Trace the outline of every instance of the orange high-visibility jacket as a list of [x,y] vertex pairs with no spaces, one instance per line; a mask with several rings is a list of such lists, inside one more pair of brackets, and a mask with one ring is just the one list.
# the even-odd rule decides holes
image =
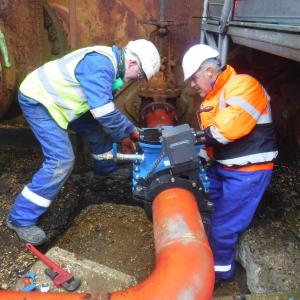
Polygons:
[[237,75],[235,71],[231,66],[227,65],[225,70],[219,75],[212,90],[207,96],[200,107],[213,106],[212,111],[200,113],[201,125],[205,132],[208,139],[208,144],[211,144],[213,149],[213,159],[225,166],[237,168],[246,166],[253,165],[254,169],[269,169],[273,167],[272,163],[270,164],[278,154],[272,122],[270,106],[270,99],[267,93],[260,83],[254,78],[248,75]]

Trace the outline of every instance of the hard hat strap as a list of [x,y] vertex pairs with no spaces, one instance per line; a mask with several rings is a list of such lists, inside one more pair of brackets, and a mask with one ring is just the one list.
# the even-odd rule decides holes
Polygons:
[[124,78],[125,72],[125,48],[122,48],[120,52],[119,50],[120,60],[118,67],[119,73],[119,74],[122,80]]

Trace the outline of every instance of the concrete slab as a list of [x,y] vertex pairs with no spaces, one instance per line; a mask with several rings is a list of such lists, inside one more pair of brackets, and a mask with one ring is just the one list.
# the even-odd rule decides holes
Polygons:
[[[80,279],[82,282],[80,287],[76,292],[95,293],[106,293],[114,291],[126,289],[137,284],[137,282],[135,278],[129,275],[103,265],[77,256],[73,253],[67,251],[57,247],[52,247],[46,254],[46,256],[53,260],[57,264],[67,271],[68,267],[76,279]],[[37,276],[35,281],[40,285],[43,283],[49,283],[50,288],[49,292],[61,292],[66,291],[62,288],[56,288],[52,280],[43,272],[47,268],[41,261],[37,261],[31,268],[29,272],[35,272]],[[20,290],[23,286],[22,280],[19,280],[16,285],[16,290]]]
[[[105,294],[111,292],[128,288],[137,284],[136,279],[132,276],[92,261],[76,256],[75,254],[57,247],[52,247],[46,254],[49,258],[66,270],[69,268],[76,279],[81,279],[82,283],[77,292],[92,293],[98,293]],[[293,300],[300,299],[300,291],[292,292],[249,295],[241,295],[218,297],[214,297],[213,300]],[[32,267],[29,272],[35,272],[37,276],[37,282],[40,286],[43,283],[48,283],[50,287],[49,292],[63,292],[64,289],[55,287],[51,279],[45,275],[44,271],[46,267],[41,261],[37,261]],[[23,286],[22,280],[18,280],[15,290],[20,290]]]

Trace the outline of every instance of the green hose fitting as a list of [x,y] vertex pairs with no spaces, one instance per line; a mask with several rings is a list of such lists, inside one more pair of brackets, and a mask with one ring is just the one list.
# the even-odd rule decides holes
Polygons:
[[[0,50],[3,56],[4,60],[4,65],[6,68],[10,68],[11,66],[10,62],[9,61],[8,52],[5,40],[4,35],[0,29]],[[0,63],[0,72],[2,71],[2,67]]]

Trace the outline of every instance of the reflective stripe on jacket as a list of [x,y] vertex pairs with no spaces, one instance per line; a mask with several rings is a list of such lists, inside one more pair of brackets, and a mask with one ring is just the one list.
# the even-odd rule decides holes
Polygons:
[[213,89],[207,96],[201,106],[213,106],[212,110],[208,112],[204,112],[200,115],[203,128],[214,141],[213,146],[213,158],[223,165],[231,167],[236,167],[260,163],[271,162],[277,155],[277,151],[271,116],[270,99],[267,93],[257,80],[248,75],[237,75],[233,68],[227,64],[226,69],[219,75]]
[[[105,56],[112,62],[114,68],[115,76],[116,78],[117,70],[117,61],[115,56],[111,47],[101,46],[96,46],[79,49],[59,59],[47,63],[31,73],[27,76],[20,86],[20,90],[23,94],[36,100],[45,106],[51,115],[61,128],[66,129],[69,123],[73,120],[77,119],[90,109],[84,92],[75,75],[75,70],[80,61],[84,58],[85,55],[92,52],[96,52]],[[98,112],[99,117],[113,111],[114,107],[113,103],[109,103],[107,106],[103,106],[104,111]]]

